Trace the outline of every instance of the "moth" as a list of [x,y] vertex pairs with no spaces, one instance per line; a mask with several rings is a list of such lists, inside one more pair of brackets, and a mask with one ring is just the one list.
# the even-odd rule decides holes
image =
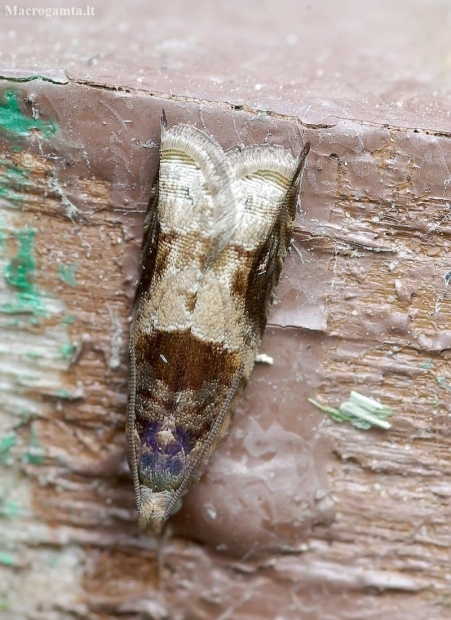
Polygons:
[[284,259],[289,248],[303,167],[310,147],[308,143],[297,158],[284,148],[263,144],[225,152],[212,136],[190,124],[179,124],[169,128],[163,112],[159,171],[152,188],[145,224],[139,277],[132,317],[130,348],[131,369],[127,426],[127,456],[132,474],[140,525],[160,533],[166,519],[178,509],[182,495],[200,478],[211,454],[226,431],[254,364]]

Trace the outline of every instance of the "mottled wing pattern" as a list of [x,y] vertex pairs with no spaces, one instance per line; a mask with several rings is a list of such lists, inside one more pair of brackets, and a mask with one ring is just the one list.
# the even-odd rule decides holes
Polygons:
[[141,272],[134,309],[131,342],[131,372],[128,426],[128,458],[133,474],[141,525],[150,525],[158,532],[187,487],[199,478],[211,453],[226,429],[253,366],[282,264],[289,245],[302,163],[282,148],[261,146],[227,153],[207,134],[190,125],[178,125],[168,130],[163,124],[162,133],[159,178],[153,189],[147,217],[141,262]]
[[282,147],[264,145],[252,147],[230,154],[229,158],[236,175],[240,180],[246,199],[246,208],[241,224],[233,238],[233,243],[242,248],[245,252],[235,276],[234,297],[241,300],[243,312],[251,329],[248,332],[255,354],[261,340],[284,260],[289,248],[299,192],[300,177],[310,145],[308,143],[297,160]]

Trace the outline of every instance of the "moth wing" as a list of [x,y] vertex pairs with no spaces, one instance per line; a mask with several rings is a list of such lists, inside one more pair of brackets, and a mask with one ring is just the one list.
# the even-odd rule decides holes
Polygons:
[[140,310],[140,300],[148,290],[154,274],[157,256],[158,241],[160,228],[158,218],[157,209],[159,197],[159,182],[157,174],[152,186],[147,213],[145,218],[143,240],[140,258],[139,269],[140,276],[135,294],[135,302],[133,316],[133,322],[130,334],[130,373],[129,396],[126,426],[126,453],[133,479],[136,502],[138,509],[141,503],[141,494],[138,470],[137,439],[135,427],[135,419],[137,372],[136,357],[134,339],[134,326],[136,315]]
[[291,224],[295,216],[300,180],[306,157],[310,147],[309,142],[304,148],[298,158],[293,157],[290,152],[282,147],[265,145],[251,147],[229,153],[229,160],[239,180],[245,195],[245,208],[239,227],[234,234],[233,241],[240,244],[247,249],[253,250],[261,246],[262,242],[266,241],[278,223],[284,225]]
[[139,267],[139,272],[140,276],[135,294],[135,299],[139,299],[144,291],[148,290],[154,274],[156,262],[158,243],[160,228],[158,216],[159,186],[159,175],[157,174],[152,185],[148,208],[145,216],[142,247],[140,256]]
[[[219,145],[205,133],[189,125],[179,125],[167,130],[163,124],[159,178],[154,188],[147,218],[141,277],[135,309],[132,342],[138,352],[133,351],[128,434],[129,456],[143,522],[149,521],[158,529],[188,485],[197,478],[215,445],[224,432],[253,363],[283,260],[289,244],[303,159],[297,160],[280,147],[254,147],[226,155]],[[143,467],[159,458],[159,465],[147,471],[144,481],[138,474],[138,450],[142,450]],[[188,429],[186,415],[190,410],[197,412]],[[160,477],[156,487],[145,479]],[[139,429],[138,446],[134,444],[136,425]],[[168,415],[163,414],[165,401],[169,406]]]
[[[197,304],[194,310],[193,331],[200,339],[208,336],[231,355],[235,351],[242,364],[236,364],[228,392],[222,396],[222,403],[214,423],[200,453],[190,458],[182,484],[176,492],[174,500],[180,496],[193,479],[226,429],[233,410],[246,383],[256,355],[282,265],[290,243],[292,226],[296,208],[300,178],[309,146],[307,145],[298,160],[281,147],[258,146],[226,154],[240,184],[245,201],[239,224],[229,242],[204,274],[202,285],[198,291]],[[242,282],[243,290],[239,291],[238,281]]]
[[185,234],[194,231],[209,239],[210,259],[217,255],[232,236],[240,223],[244,207],[244,197],[239,183],[229,160],[222,148],[213,138],[194,126],[187,124],[181,124],[169,129],[162,127],[160,167],[160,185],[159,218],[162,225],[175,232]]
[[[138,304],[144,304],[147,316],[151,316],[155,329],[170,330],[191,328],[193,318],[192,309],[198,289],[206,271],[231,238],[239,225],[244,211],[244,195],[228,158],[218,143],[202,131],[191,125],[178,125],[168,130],[163,125],[162,129],[157,208],[159,232],[158,254],[154,271],[158,276],[151,280],[146,276],[144,285],[140,287],[146,300],[138,300]],[[152,294],[147,294],[152,287]]]
[[[177,400],[177,410],[187,411],[200,406],[194,398],[204,399],[204,395],[191,396],[190,386],[198,383],[200,374],[205,386],[210,382],[202,374],[210,369],[212,377],[225,372],[223,359],[220,364],[214,350],[209,350],[210,345],[191,337],[197,292],[210,265],[235,232],[245,206],[240,185],[224,151],[211,137],[191,125],[179,125],[167,130],[163,122],[159,174],[153,188],[146,220],[146,228],[141,261],[141,278],[137,291],[131,341],[131,375],[127,440],[129,460],[133,475],[138,508],[148,514],[145,520],[157,523],[166,510],[170,512],[182,492],[173,493],[170,489],[183,476],[182,485],[189,484],[193,461],[202,460],[205,453],[198,441],[195,448],[191,436],[202,435],[202,423],[198,422],[193,432],[185,432],[184,421],[180,422],[172,403]],[[148,495],[143,484],[143,475],[149,480],[153,479],[156,484],[144,483],[159,490]],[[205,424],[211,424],[207,414]]]
[[248,277],[246,291],[248,305],[255,308],[255,327],[262,335],[283,264],[291,241],[292,228],[298,202],[300,183],[305,162],[310,146],[308,142],[297,159],[283,147],[264,145],[246,148],[239,152],[232,152],[229,156],[245,195],[245,210],[239,227],[234,234],[232,242],[241,245],[255,257]]

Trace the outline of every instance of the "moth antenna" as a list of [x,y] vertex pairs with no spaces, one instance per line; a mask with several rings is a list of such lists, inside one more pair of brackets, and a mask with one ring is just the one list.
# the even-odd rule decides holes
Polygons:
[[305,138],[305,132],[304,127],[302,123],[302,121],[298,115],[298,111],[296,111],[295,116],[295,132],[296,138],[297,148],[302,148]]
[[166,114],[164,109],[162,109],[161,120],[161,128],[167,129],[167,119]]
[[245,146],[242,140],[242,137],[236,125],[236,119],[234,114],[232,117],[232,121],[235,132],[237,138],[236,149],[241,152]]
[[303,148],[302,152],[301,152],[297,166],[295,172],[293,176],[293,180],[296,181],[302,172],[306,158],[310,150],[311,143],[307,142]]

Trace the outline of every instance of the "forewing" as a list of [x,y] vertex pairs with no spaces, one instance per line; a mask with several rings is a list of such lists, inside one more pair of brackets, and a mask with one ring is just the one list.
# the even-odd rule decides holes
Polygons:
[[[212,263],[235,231],[244,203],[239,196],[240,187],[227,158],[219,145],[204,133],[189,125],[179,125],[167,131],[163,126],[158,185],[155,186],[146,221],[148,225],[141,260],[141,273],[134,313],[132,331],[132,371],[128,436],[129,458],[137,490],[137,503],[139,507],[139,486],[143,484],[157,492],[176,489],[193,469],[189,466],[199,457],[206,438],[210,435],[220,407],[215,398],[224,401],[221,390],[239,372],[239,361],[234,352],[224,353],[219,343],[205,334],[196,333],[195,323],[199,305],[198,294]],[[203,308],[204,314],[210,314],[210,308]]]
[[232,288],[243,301],[243,311],[258,346],[265,327],[270,307],[279,278],[282,266],[290,244],[293,222],[295,216],[302,170],[309,147],[308,143],[298,158],[293,157],[285,148],[266,145],[252,147],[229,154],[230,160],[245,194],[245,209],[241,223],[234,235],[231,244],[243,248],[241,268],[237,273]]

